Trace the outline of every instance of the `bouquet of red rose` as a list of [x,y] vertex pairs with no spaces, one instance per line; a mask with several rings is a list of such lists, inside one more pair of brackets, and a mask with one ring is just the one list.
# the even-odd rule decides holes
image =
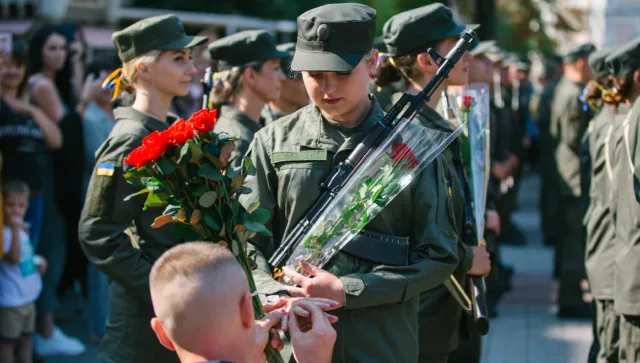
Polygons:
[[[175,235],[188,241],[203,240],[222,245],[230,249],[245,272],[252,294],[257,290],[252,276],[250,261],[246,253],[246,240],[258,234],[271,236],[271,232],[264,226],[271,214],[255,204],[247,210],[237,201],[240,195],[252,191],[243,186],[245,176],[256,173],[250,159],[244,158],[242,168],[229,167],[229,159],[235,148],[236,138],[223,134],[212,133],[216,118],[216,112],[204,109],[194,114],[187,120],[179,119],[163,132],[155,131],[142,140],[142,145],[132,151],[123,161],[135,167],[123,175],[129,183],[141,187],[140,191],[125,198],[146,194],[144,208],[155,207],[164,207],[163,213],[153,221],[152,227],[157,228],[173,222]],[[253,304],[254,312],[257,320],[265,316],[259,297],[254,293]],[[268,346],[266,351],[269,362],[283,362],[277,351]]]

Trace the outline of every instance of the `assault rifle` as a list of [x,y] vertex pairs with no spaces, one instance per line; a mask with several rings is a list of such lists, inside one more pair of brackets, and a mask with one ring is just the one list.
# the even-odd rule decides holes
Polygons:
[[[268,261],[271,267],[276,271],[283,267],[295,248],[302,240],[309,230],[335,198],[350,178],[359,167],[364,164],[380,145],[382,145],[393,131],[400,130],[407,126],[413,119],[419,109],[425,102],[429,102],[431,98],[456,64],[472,44],[477,37],[473,31],[467,31],[460,38],[453,49],[444,58],[431,48],[426,51],[439,67],[435,75],[423,89],[416,95],[405,92],[381,121],[375,124],[364,139],[358,144],[348,157],[334,168],[325,182],[320,185],[324,192],[293,230],[287,235]],[[470,312],[471,301],[456,279],[452,276],[443,283],[466,310]]]

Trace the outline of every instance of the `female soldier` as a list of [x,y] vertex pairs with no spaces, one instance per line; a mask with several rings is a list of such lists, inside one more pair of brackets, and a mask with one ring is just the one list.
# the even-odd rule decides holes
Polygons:
[[[404,78],[408,92],[417,95],[436,73],[438,66],[426,51],[429,47],[434,49],[440,54],[447,54],[455,45],[460,35],[466,30],[465,26],[457,24],[452,18],[452,10],[438,3],[400,13],[394,16],[384,25],[383,36],[389,53],[388,58],[382,60],[377,71],[377,83],[383,87]],[[457,347],[460,333],[470,333],[466,330],[476,327],[464,327],[462,332],[458,330],[461,325],[462,309],[443,284],[434,289],[422,293],[419,316],[420,362],[447,362],[449,353]],[[444,172],[451,194],[453,210],[449,211],[451,225],[458,233],[458,254],[460,263],[454,274],[465,288],[465,274],[476,275],[487,275],[490,270],[489,256],[484,247],[469,246],[470,241],[463,241],[466,221],[473,216],[465,215],[465,209],[469,210],[471,198],[470,189],[463,170],[459,140],[455,140],[443,153]],[[435,111],[444,87],[452,85],[465,85],[468,81],[470,55],[466,53],[453,69],[429,102],[422,106],[415,121],[425,126],[452,132],[456,127],[449,121],[440,121],[444,118]],[[479,343],[476,361],[479,360]],[[479,336],[476,331],[476,337],[479,342]],[[470,230],[466,233],[476,233]]]
[[[606,162],[607,138],[612,133],[612,125],[616,111],[614,106],[603,101],[611,102],[610,92],[611,85],[609,80],[610,72],[605,61],[611,50],[604,49],[591,54],[587,60],[597,80],[590,83],[585,95],[586,106],[596,108],[598,113],[592,121],[588,131],[588,156],[590,166],[588,172],[588,191],[582,190],[588,197],[588,207],[584,219],[586,230],[586,252],[585,265],[591,291],[595,298],[594,341],[590,354],[599,362],[610,362],[612,358],[617,357],[619,318],[613,309],[613,288],[616,247],[612,214],[609,201],[612,178],[610,167]],[[586,190],[587,184],[585,180],[584,185]]]
[[154,315],[151,303],[148,278],[153,262],[165,251],[179,242],[167,227],[152,230],[151,223],[162,211],[154,208],[142,211],[143,198],[134,198],[125,202],[124,197],[135,192],[137,188],[125,182],[123,175],[130,167],[122,161],[132,150],[141,144],[143,138],[153,132],[165,130],[174,119],[167,116],[172,98],[187,95],[191,78],[197,72],[190,58],[190,47],[206,42],[206,38],[187,36],[179,19],[172,14],[144,19],[112,35],[124,68],[107,79],[116,86],[116,91],[125,86],[136,93],[132,107],[121,107],[113,110],[117,122],[108,138],[96,153],[96,166],[90,182],[79,227],[82,246],[89,259],[110,278],[108,320],[105,335],[100,346],[100,358],[107,362],[178,362],[177,356],[160,345],[148,322]]
[[257,251],[258,268],[254,272],[259,292],[264,293],[286,292],[294,297],[305,296],[329,298],[339,302],[342,308],[334,312],[340,319],[335,326],[338,336],[333,353],[333,362],[416,362],[418,357],[417,324],[418,294],[442,283],[457,266],[457,235],[448,221],[446,187],[441,161],[437,159],[368,225],[367,229],[384,234],[409,237],[410,245],[408,264],[401,266],[383,265],[358,256],[355,252],[338,252],[323,269],[302,263],[303,270],[314,278],[306,277],[285,267],[285,272],[298,286],[292,287],[281,285],[271,278],[266,260],[321,194],[320,186],[335,165],[345,159],[375,123],[381,120],[384,114],[374,97],[368,94],[369,82],[374,75],[378,52],[372,49],[376,12],[365,5],[344,3],[326,5],[311,10],[299,16],[297,45],[291,67],[293,71],[300,71],[307,91],[314,103],[269,125],[257,132],[248,153],[256,167],[257,175],[247,178],[247,185],[253,192],[240,200],[246,207],[257,202],[272,213],[273,239],[256,239],[252,241]]
[[213,107],[219,110],[219,118],[214,127],[214,132],[223,132],[240,138],[236,143],[236,148],[232,156],[233,160],[232,165],[239,166],[256,131],[260,129],[260,115],[266,103],[279,99],[282,83],[285,78],[280,66],[280,60],[289,57],[288,53],[277,50],[275,41],[271,35],[265,31],[255,31],[251,30],[237,33],[213,42],[208,46],[211,58],[218,60],[218,66],[221,71],[213,76],[214,84],[211,95]]
[[620,313],[620,337],[618,358],[620,362],[637,362],[640,355],[640,270],[637,266],[640,262],[640,211],[638,186],[640,178],[640,152],[638,136],[640,115],[640,37],[613,51],[606,59],[616,80],[615,86],[620,104],[632,108],[625,113],[624,107],[619,107],[615,123],[619,137],[612,137],[612,143],[618,145],[613,158],[613,203],[612,208],[614,212],[616,247],[613,292],[615,312]]

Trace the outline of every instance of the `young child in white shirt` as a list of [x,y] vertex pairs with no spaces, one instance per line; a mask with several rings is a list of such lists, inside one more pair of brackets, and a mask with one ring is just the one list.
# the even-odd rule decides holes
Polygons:
[[4,220],[3,233],[3,249],[4,255],[0,263],[0,362],[14,363],[14,353],[17,347],[20,362],[32,362],[31,353],[32,349],[31,336],[35,328],[35,302],[41,292],[42,286],[41,274],[46,271],[46,262],[41,256],[35,256],[24,220],[29,205],[29,188],[26,183],[19,181],[7,181],[2,184]]

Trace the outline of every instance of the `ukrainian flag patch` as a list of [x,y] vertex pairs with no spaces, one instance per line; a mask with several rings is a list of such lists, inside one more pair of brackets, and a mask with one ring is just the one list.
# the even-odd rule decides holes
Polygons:
[[113,176],[115,171],[115,167],[114,163],[104,162],[103,163],[99,163],[96,170],[96,174],[99,176]]

